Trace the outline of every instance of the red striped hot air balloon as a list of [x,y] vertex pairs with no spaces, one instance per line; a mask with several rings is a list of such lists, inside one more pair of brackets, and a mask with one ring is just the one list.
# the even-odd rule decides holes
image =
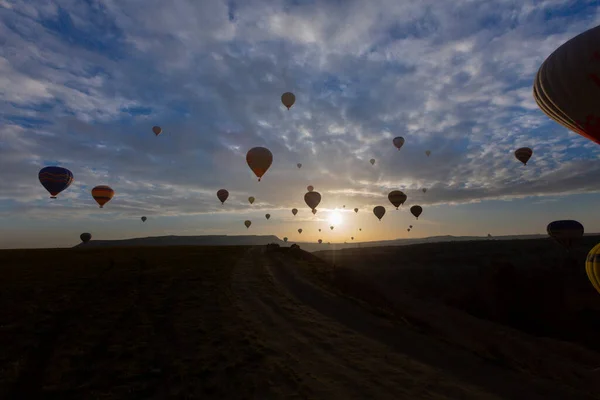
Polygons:
[[92,189],[91,193],[94,199],[99,205],[100,208],[103,208],[104,205],[112,199],[115,193],[113,189],[108,186],[104,185],[99,185]]

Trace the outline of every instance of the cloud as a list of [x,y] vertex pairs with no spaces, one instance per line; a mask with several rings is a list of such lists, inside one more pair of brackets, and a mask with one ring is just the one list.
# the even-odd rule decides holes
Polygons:
[[[599,148],[552,122],[536,107],[531,94],[533,77],[542,61],[562,43],[600,21],[591,3],[582,6],[579,14],[565,13],[572,1],[496,1],[420,2],[374,1],[367,7],[360,1],[291,4],[287,1],[199,2],[127,1],[105,0],[96,2],[3,1],[0,5],[0,36],[5,40],[0,58],[0,152],[4,185],[0,186],[0,214],[40,215],[47,198],[35,175],[44,165],[59,164],[73,170],[76,181],[51,208],[54,216],[84,216],[95,204],[88,191],[97,184],[110,184],[118,194],[106,208],[112,217],[140,215],[187,215],[224,211],[214,195],[222,186],[231,192],[227,210],[242,213],[250,208],[245,198],[256,195],[258,207],[281,209],[302,208],[305,189],[309,183],[323,194],[323,208],[388,206],[386,192],[398,188],[407,191],[409,204],[439,204],[599,191]],[[259,184],[245,163],[245,152],[253,146],[268,146],[274,154],[274,164]],[[523,146],[535,148],[531,162],[525,167],[513,158],[514,149]],[[296,103],[289,112],[279,103],[280,94],[289,90],[296,93]],[[399,153],[390,142],[397,134],[407,139]],[[160,124],[164,133],[155,138],[151,126]]]

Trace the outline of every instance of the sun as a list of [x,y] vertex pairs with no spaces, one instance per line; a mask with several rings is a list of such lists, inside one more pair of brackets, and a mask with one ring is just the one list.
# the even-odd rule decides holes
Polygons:
[[329,213],[328,219],[329,223],[334,226],[341,225],[343,222],[343,218],[340,212],[337,211],[333,211]]

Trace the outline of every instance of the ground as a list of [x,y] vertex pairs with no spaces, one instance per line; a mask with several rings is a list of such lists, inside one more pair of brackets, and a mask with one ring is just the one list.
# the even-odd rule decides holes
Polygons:
[[340,268],[301,250],[271,249],[264,247],[180,247],[154,248],[15,250],[0,252],[0,399],[54,398],[59,399],[144,399],[189,398],[241,399],[245,398],[394,399],[593,399],[600,393],[599,354],[581,344],[541,338],[496,323],[480,319],[453,307],[412,296],[399,288],[396,297],[383,292],[374,280],[358,271]]

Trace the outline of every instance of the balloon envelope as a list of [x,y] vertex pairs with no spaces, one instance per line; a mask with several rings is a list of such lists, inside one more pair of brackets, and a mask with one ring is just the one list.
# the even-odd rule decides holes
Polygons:
[[145,216],[142,216],[141,219],[144,223],[147,219]]
[[299,234],[301,234],[303,230],[301,228],[299,229],[298,230]]
[[157,136],[162,133],[162,128],[159,126],[153,126],[152,130],[155,134]]
[[592,249],[588,254],[586,261],[586,273],[590,281],[595,289],[600,293],[600,243],[595,246]]
[[294,207],[291,211],[294,216],[298,213],[298,210],[295,208]]
[[250,220],[246,220],[244,223],[244,225],[248,228],[250,227],[252,223],[251,222]]
[[374,215],[380,220],[382,219],[386,212],[386,209],[382,206],[375,206],[373,210]]
[[229,192],[225,189],[221,189],[217,191],[217,196],[220,201],[221,201],[223,205],[224,203],[227,199],[229,195]]
[[307,185],[307,190],[308,192],[312,192],[314,189],[315,188],[311,185],[309,185],[308,187]]
[[426,150],[425,153],[428,157],[430,156],[431,152],[430,150]]
[[302,165],[301,163],[298,163],[297,166],[299,169],[303,166]]
[[402,147],[405,142],[404,138],[402,137],[396,137],[393,139],[393,143],[394,145],[399,151],[401,147]]
[[90,233],[82,233],[80,236],[81,241],[84,243],[86,243],[90,241],[92,236]]
[[269,168],[272,164],[273,158],[271,151],[266,148],[262,147],[254,147],[248,151],[246,158],[247,163],[251,169],[255,174],[257,176],[259,181]]
[[270,214],[266,214],[265,216],[267,220],[269,220],[271,215]]
[[421,206],[417,205],[410,207],[410,211],[416,218],[417,220],[420,215],[421,215],[423,210]]
[[289,92],[284,92],[281,97],[281,102],[287,107],[288,111],[295,102],[295,96],[293,93]]
[[321,196],[319,192],[318,192],[312,191],[314,192],[307,192],[304,196],[305,203],[313,210],[317,207],[321,200]]
[[255,199],[254,197],[250,196],[248,199],[249,203],[252,204],[254,203]]
[[65,168],[54,166],[49,166],[41,169],[38,174],[39,181],[50,194],[54,200],[58,194],[70,186],[74,179],[72,172]]
[[287,239],[289,238],[285,237],[283,238],[284,242],[287,242],[289,240]]
[[584,231],[583,225],[577,221],[573,220],[560,220],[551,222],[547,227],[547,234],[551,237],[566,249],[569,249],[582,238]]
[[322,243],[322,239],[318,239],[318,243],[321,244]]
[[355,213],[356,213],[360,210],[358,208],[354,208]]
[[310,211],[314,214],[312,215],[316,215],[317,211],[317,209],[312,209],[312,211]]
[[422,188],[422,192],[425,193],[427,192],[427,188]]
[[394,190],[388,194],[388,199],[396,208],[396,209],[406,201],[407,197],[403,192],[398,190]]
[[525,165],[526,165],[528,160],[529,160],[533,153],[532,149],[527,147],[524,147],[517,149],[514,154],[516,155],[514,156]]
[[370,162],[373,166],[375,163],[375,159],[370,159]]
[[115,193],[113,189],[108,186],[104,185],[99,185],[92,189],[91,193],[95,201],[99,204],[100,208],[104,208],[102,207],[113,198]]

